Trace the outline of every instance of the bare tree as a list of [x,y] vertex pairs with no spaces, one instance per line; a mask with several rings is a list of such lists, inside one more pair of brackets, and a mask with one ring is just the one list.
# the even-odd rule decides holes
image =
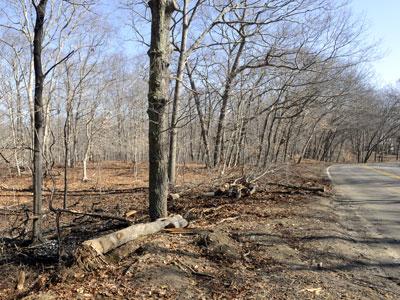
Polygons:
[[43,89],[45,76],[42,65],[42,51],[43,35],[47,0],[41,0],[37,5],[34,1],[32,1],[36,14],[36,20],[34,29],[33,52],[35,76],[34,117],[34,133],[33,180],[33,209],[34,217],[33,222],[32,239],[34,243],[41,242],[42,240],[42,232],[41,228],[42,222],[42,195],[43,167],[43,140],[44,134],[43,119],[44,115],[43,108]]
[[167,113],[169,74],[168,70],[171,44],[170,41],[170,29],[171,15],[177,8],[176,3],[172,0],[151,0],[149,4],[152,16],[151,29],[151,39],[150,48],[148,53],[150,58],[149,83],[148,101],[149,103],[148,111],[149,119],[149,213],[152,220],[167,216],[168,177],[167,168]]

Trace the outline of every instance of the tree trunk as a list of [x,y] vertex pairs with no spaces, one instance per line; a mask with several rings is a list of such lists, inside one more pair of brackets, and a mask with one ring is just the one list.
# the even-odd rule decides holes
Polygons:
[[294,122],[292,118],[290,121],[290,124],[288,130],[286,134],[284,150],[283,158],[283,162],[286,162],[288,153],[288,149],[289,143],[291,137],[292,129]]
[[33,163],[34,167],[33,174],[33,212],[34,216],[33,220],[32,241],[35,243],[42,241],[42,232],[41,228],[42,222],[42,188],[43,174],[42,165],[43,163],[42,158],[44,130],[43,123],[43,88],[45,76],[44,77],[42,66],[42,46],[44,31],[45,12],[46,8],[47,0],[41,0],[38,5],[35,6],[36,16],[36,20],[34,30],[33,53],[35,78],[34,112],[34,146]]
[[303,147],[300,155],[297,161],[297,164],[300,164],[306,153],[307,148],[312,138],[314,133],[314,128],[316,127],[314,127],[309,136],[306,142]]
[[[30,141],[33,150],[34,142],[35,122],[34,118],[35,114],[35,95],[34,97],[35,91],[35,87],[34,70],[34,58],[32,57],[29,68],[29,78],[27,87],[28,101],[29,106],[30,124],[30,131],[31,135],[29,135]],[[30,158],[33,161],[34,150],[29,152]],[[33,53],[33,45],[31,49]]]
[[149,5],[152,13],[151,42],[148,54],[150,59],[149,84],[148,100],[149,130],[149,215],[152,220],[167,216],[168,177],[167,170],[167,125],[168,117],[166,112],[167,104],[169,76],[168,70],[170,55],[170,27],[171,15],[176,9],[176,2],[169,0],[150,0]]
[[67,203],[68,181],[68,167],[71,166],[70,161],[71,163],[69,150],[70,134],[71,122],[70,118],[72,102],[72,99],[71,99],[68,94],[67,96],[66,117],[64,125],[64,189],[63,204],[63,208],[66,209],[67,207]]
[[239,65],[239,61],[246,43],[246,41],[243,37],[239,46],[238,52],[236,54],[234,62],[227,76],[227,77],[222,98],[221,108],[219,117],[217,127],[216,139],[214,149],[214,166],[216,166],[220,163],[221,159],[221,153],[223,152],[222,147],[223,132],[226,114],[227,105],[230,95],[232,84],[237,75],[237,70]]
[[[15,116],[14,107],[13,109],[13,104],[6,98],[8,109],[12,134],[13,144],[14,148],[14,155],[13,153],[16,168],[18,177],[22,176],[21,175],[21,173],[20,166],[18,156],[18,136],[16,123],[16,119],[19,116]],[[19,94],[18,91],[18,84],[17,87],[17,94]]]
[[196,109],[199,118],[201,133],[206,159],[206,164],[207,168],[212,166],[211,165],[210,154],[210,149],[208,141],[208,132],[206,124],[205,124],[203,112],[202,113],[200,99],[195,82],[193,79],[192,72],[188,64],[186,64],[187,71],[193,95],[195,101]]
[[88,181],[89,179],[87,175],[87,163],[91,149],[92,136],[91,131],[91,127],[92,119],[86,123],[86,134],[87,142],[86,147],[84,152],[83,163],[83,174],[82,181]]
[[186,62],[186,44],[188,28],[188,22],[187,11],[188,5],[190,0],[183,0],[183,18],[181,39],[180,52],[178,63],[177,77],[175,83],[175,87],[171,120],[170,140],[169,149],[168,174],[170,184],[174,185],[176,180],[176,171],[177,149],[177,124],[180,96],[181,83],[183,79],[184,70]]
[[257,160],[256,165],[259,166],[261,161],[262,154],[264,149],[264,141],[268,124],[269,118],[271,112],[270,110],[267,114],[263,123],[262,129],[259,138],[259,142],[257,154]]
[[318,124],[323,118],[326,114],[326,112],[319,117],[313,125],[311,132],[303,147],[299,157],[297,161],[297,164],[300,164],[306,152],[308,146],[313,136],[315,131]]
[[277,114],[278,109],[275,109],[272,117],[271,122],[268,129],[267,141],[266,142],[267,144],[265,148],[264,159],[263,164],[263,168],[265,168],[268,163],[268,160],[271,147],[271,139],[275,122]]

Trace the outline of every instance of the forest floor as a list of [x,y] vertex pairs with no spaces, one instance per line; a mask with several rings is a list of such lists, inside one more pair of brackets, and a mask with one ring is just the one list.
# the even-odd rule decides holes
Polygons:
[[[0,299],[241,299],[400,299],[400,288],[397,283],[381,275],[376,266],[370,267],[370,250],[362,243],[358,243],[355,235],[334,208],[334,197],[322,163],[305,162],[300,165],[281,165],[260,180],[257,193],[237,200],[225,197],[206,197],[202,195],[220,184],[238,177],[244,170],[235,170],[223,176],[197,165],[180,166],[176,192],[185,191],[182,197],[169,204],[169,212],[183,215],[191,222],[185,231],[166,231],[128,243],[106,256],[108,264],[98,271],[87,272],[75,266],[72,257],[73,250],[83,241],[127,226],[119,221],[64,214],[60,217],[62,248],[58,248],[54,214],[47,211],[44,218],[46,243],[39,247],[31,247],[25,240],[29,236],[30,224],[31,180],[28,173],[18,177],[12,176],[7,169],[0,169]],[[147,168],[140,164],[136,172],[130,163],[108,162],[93,164],[89,170],[90,182],[81,182],[81,168],[70,169],[68,206],[73,210],[126,216],[131,211],[133,222],[147,222]],[[62,169],[55,169],[46,180],[45,187],[62,190]],[[325,193],[283,186],[287,184],[302,187],[325,187]],[[25,286],[17,291],[18,274],[26,274]],[[62,206],[62,193],[55,193],[54,206]],[[45,196],[45,208],[50,199]]]

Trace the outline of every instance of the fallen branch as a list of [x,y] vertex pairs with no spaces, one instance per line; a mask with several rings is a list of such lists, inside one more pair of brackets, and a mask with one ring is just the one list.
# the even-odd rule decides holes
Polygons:
[[[78,196],[99,195],[122,194],[139,192],[146,191],[149,187],[136,187],[138,188],[122,189],[117,189],[113,190],[111,189],[99,190],[95,190],[91,189],[83,190],[68,191],[67,194],[69,196]],[[2,192],[10,192],[27,193],[30,195],[34,192],[32,188],[27,188],[13,189],[2,185],[0,189]],[[43,196],[47,196],[52,194],[57,195],[63,195],[64,191],[60,190],[56,191],[49,191],[45,189],[42,189]],[[4,193],[4,197],[6,194]]]
[[214,212],[221,209],[226,207],[230,207],[231,206],[230,202],[229,204],[225,204],[212,207],[208,208],[202,209],[202,214],[203,214],[207,213],[211,211]]
[[290,188],[288,189],[304,190],[314,192],[325,192],[325,188],[323,187],[315,187],[299,186],[287,184],[276,183],[270,182],[265,183],[268,185],[272,185],[281,187]]
[[116,248],[122,245],[138,238],[142,236],[152,234],[160,231],[165,228],[172,227],[179,228],[188,226],[188,222],[180,215],[175,215],[173,216],[159,219],[153,222],[148,223],[136,224],[115,232],[102,236],[98,238],[85,241],[81,245],[76,251],[74,255],[78,266],[83,269],[88,270],[88,271],[101,268],[105,264],[107,264],[104,255]]
[[65,209],[63,209],[55,208],[54,211],[61,213],[67,213],[75,215],[87,216],[95,218],[106,219],[111,219],[120,221],[128,224],[129,225],[133,224],[132,220],[122,217],[114,215],[102,213],[81,212],[80,211]]
[[0,153],[0,157],[8,164],[10,164],[10,162],[2,153],[1,151]]
[[215,276],[211,274],[203,273],[205,272],[200,272],[196,270],[192,267],[184,263],[178,259],[174,260],[176,261],[172,261],[172,263],[185,272],[190,274],[199,276],[211,278],[215,278]]
[[230,217],[222,219],[215,224],[218,225],[228,221],[232,221],[237,219],[241,217],[242,216],[237,216],[233,217]]
[[250,181],[253,183],[254,183],[259,180],[266,175],[272,173],[276,172],[278,169],[268,169],[266,170],[262,173],[256,177],[252,180]]

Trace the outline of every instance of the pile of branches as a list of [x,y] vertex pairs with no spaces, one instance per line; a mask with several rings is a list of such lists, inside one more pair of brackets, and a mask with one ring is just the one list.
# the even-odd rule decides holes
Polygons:
[[262,173],[257,175],[252,174],[247,176],[243,176],[234,180],[231,182],[226,182],[218,186],[214,191],[203,194],[206,196],[215,196],[219,197],[222,196],[230,198],[239,199],[243,197],[247,197],[255,193],[257,188],[257,184],[256,182],[267,174],[276,171],[274,170],[267,170]]
[[256,191],[257,184],[253,182],[250,182],[243,180],[240,181],[231,183],[225,183],[217,188],[214,192],[206,193],[207,196],[225,196],[231,198],[238,199],[249,196],[255,193]]

